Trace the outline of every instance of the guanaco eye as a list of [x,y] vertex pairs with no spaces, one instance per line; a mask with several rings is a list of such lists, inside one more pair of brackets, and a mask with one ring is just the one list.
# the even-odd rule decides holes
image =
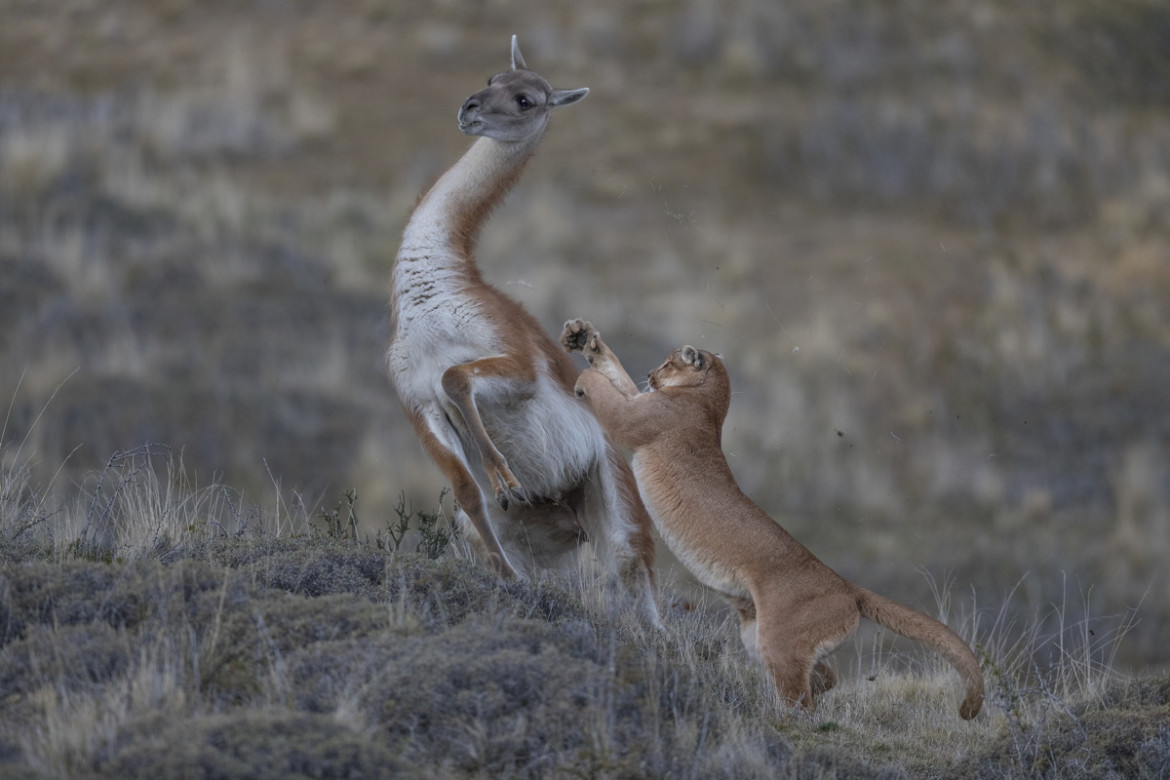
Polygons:
[[518,106],[521,110],[526,110],[532,107],[533,104],[529,98],[525,95],[521,94],[516,97],[516,102]]

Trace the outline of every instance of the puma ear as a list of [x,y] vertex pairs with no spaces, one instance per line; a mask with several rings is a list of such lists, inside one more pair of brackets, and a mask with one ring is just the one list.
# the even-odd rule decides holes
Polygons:
[[704,369],[704,359],[700,351],[689,345],[683,347],[681,355],[683,361],[691,365],[698,370]]
[[552,94],[549,99],[549,105],[554,107],[572,104],[582,99],[591,91],[587,88],[569,89],[554,89]]
[[528,69],[518,46],[518,36],[514,34],[511,39],[511,66],[512,70],[523,69]]

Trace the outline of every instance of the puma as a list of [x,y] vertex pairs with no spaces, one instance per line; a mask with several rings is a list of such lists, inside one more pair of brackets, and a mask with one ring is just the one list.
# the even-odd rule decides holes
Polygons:
[[962,676],[967,692],[958,712],[963,719],[975,718],[983,703],[984,685],[979,663],[962,639],[939,621],[845,580],[776,523],[740,490],[722,453],[721,432],[730,402],[730,384],[724,364],[719,356],[687,345],[675,351],[649,375],[649,391],[642,394],[590,322],[576,320],[565,323],[561,344],[570,352],[581,351],[590,365],[576,381],[575,392],[586,401],[614,442],[631,450],[638,489],[665,544],[700,581],[726,598],[740,612],[742,640],[750,655],[765,663],[783,700],[811,711],[815,708],[814,696],[831,688],[837,679],[822,659],[855,631],[862,615],[899,634],[924,642],[940,653]]

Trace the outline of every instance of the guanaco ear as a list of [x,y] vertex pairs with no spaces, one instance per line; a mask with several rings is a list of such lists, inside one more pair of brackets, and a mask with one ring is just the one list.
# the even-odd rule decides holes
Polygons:
[[698,370],[704,369],[704,359],[701,353],[689,344],[683,347],[681,355],[683,361],[691,365]]
[[589,92],[589,88],[579,88],[577,89],[555,89],[549,99],[549,105],[554,107],[572,104],[584,98]]
[[528,69],[519,48],[518,43],[518,36],[514,34],[511,39],[511,66],[512,70],[523,69]]

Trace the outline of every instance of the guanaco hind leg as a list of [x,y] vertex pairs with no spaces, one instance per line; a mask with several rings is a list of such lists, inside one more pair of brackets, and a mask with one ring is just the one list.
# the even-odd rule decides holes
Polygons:
[[454,438],[445,418],[440,410],[432,408],[427,410],[417,410],[409,416],[426,451],[439,466],[451,484],[454,497],[478,534],[482,543],[484,553],[491,564],[500,575],[506,577],[515,577],[517,573],[505,554],[488,516],[481,491],[470,470],[458,442]]
[[531,366],[525,361],[506,356],[499,356],[477,360],[450,367],[443,373],[442,384],[445,393],[460,412],[479,451],[497,502],[506,510],[512,500],[526,501],[521,484],[509,468],[506,460],[489,437],[475,402],[475,384],[486,380],[503,378],[510,381],[527,382],[534,381]]

